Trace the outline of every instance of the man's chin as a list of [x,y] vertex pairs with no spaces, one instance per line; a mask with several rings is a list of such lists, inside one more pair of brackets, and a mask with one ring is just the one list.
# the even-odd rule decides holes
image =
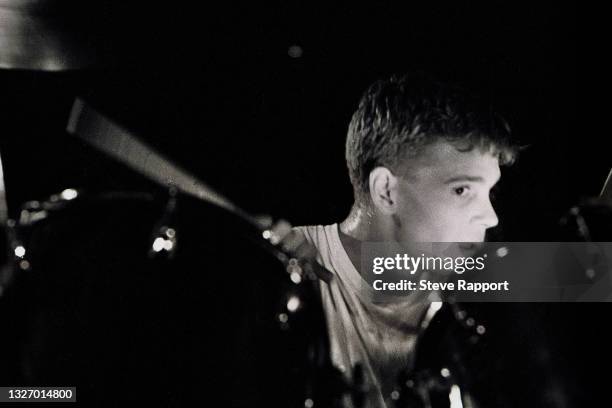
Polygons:
[[485,242],[485,235],[483,234],[481,235],[462,237],[460,240],[454,241],[461,244],[470,244],[472,243],[477,244]]
[[481,241],[464,242],[458,243],[458,246],[463,256],[472,256],[478,252],[483,248],[484,244],[484,240],[479,240]]

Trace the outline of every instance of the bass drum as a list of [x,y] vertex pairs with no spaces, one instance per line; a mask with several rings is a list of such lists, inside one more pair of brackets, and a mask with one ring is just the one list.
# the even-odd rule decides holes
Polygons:
[[0,299],[0,318],[3,326],[1,378],[3,385],[36,386],[77,386],[77,401],[85,405],[114,406],[142,404],[167,407],[220,405],[229,407],[280,406],[286,407],[335,406],[340,394],[328,386],[332,371],[329,357],[328,342],[316,279],[302,273],[298,265],[262,238],[260,231],[228,212],[186,196],[156,198],[148,194],[114,193],[74,197],[75,191],[45,201],[26,204],[14,232],[15,267]]

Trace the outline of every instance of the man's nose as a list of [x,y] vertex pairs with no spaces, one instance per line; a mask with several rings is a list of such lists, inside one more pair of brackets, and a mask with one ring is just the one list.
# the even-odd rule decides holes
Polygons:
[[481,208],[479,209],[479,213],[477,217],[477,222],[482,225],[487,229],[492,228],[498,225],[499,220],[491,202],[489,198],[486,198],[482,204]]

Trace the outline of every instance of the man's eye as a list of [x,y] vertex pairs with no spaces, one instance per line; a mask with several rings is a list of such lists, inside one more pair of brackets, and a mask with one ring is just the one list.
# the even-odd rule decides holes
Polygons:
[[469,189],[467,186],[462,186],[454,188],[454,193],[459,196],[465,196],[467,193]]

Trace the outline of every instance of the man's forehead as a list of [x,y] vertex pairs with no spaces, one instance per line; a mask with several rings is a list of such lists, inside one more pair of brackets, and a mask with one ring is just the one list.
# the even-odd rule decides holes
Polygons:
[[443,141],[439,141],[426,146],[416,155],[406,160],[405,169],[405,175],[409,178],[434,178],[447,180],[447,179],[463,177],[480,178],[485,182],[493,184],[499,179],[500,175],[499,162],[499,158],[492,153],[475,148],[468,151],[461,151],[454,145],[449,142]]

